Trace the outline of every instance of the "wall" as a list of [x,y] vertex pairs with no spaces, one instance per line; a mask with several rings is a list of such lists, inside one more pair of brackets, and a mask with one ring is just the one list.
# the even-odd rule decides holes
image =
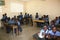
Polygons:
[[36,12],[38,12],[40,16],[40,17],[45,14],[47,15],[48,14],[51,20],[55,18],[56,16],[60,16],[60,0],[44,0],[46,1],[38,0],[33,0],[25,2],[16,0],[5,0],[5,6],[3,6],[3,11],[4,12],[0,13],[0,20],[2,16],[2,14],[7,13],[9,15],[7,16],[13,17],[14,15],[18,15],[19,13],[20,12],[15,12],[15,13],[10,11],[10,4],[11,2],[22,3],[24,5],[24,9],[23,14],[26,12],[28,12],[28,13],[33,15],[33,19],[34,17]]
[[59,7],[60,9],[59,4],[60,6],[59,2],[60,4],[60,0],[44,0],[46,1],[38,0],[32,0],[34,1],[30,1],[26,3],[26,12],[27,12],[33,15],[34,18],[36,12],[38,12],[40,16],[40,17],[45,14],[48,15],[49,15],[49,16],[51,20],[55,18],[56,16],[60,16],[60,12]]
[[[15,14],[16,16],[20,14],[19,12],[11,12],[10,5],[11,2],[19,3],[23,5],[24,5],[25,2],[21,1],[13,0],[5,0],[5,4],[2,9],[4,9],[2,11],[4,12],[0,13],[1,15],[0,16],[0,20],[2,18],[2,14],[7,13],[8,18],[9,17],[13,17]],[[24,6],[23,7],[24,9]],[[24,14],[24,11],[23,12]]]

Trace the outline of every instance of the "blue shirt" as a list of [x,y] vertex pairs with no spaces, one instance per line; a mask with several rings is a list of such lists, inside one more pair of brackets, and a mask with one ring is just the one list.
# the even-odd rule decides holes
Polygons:
[[17,25],[20,26],[20,22],[18,20]]
[[9,19],[8,24],[15,24],[15,21],[14,20],[10,20]]
[[23,17],[23,15],[20,15],[19,18],[20,21]]
[[58,31],[57,31],[54,33],[51,29],[48,33],[48,34],[58,36],[60,36],[60,32]]
[[2,19],[6,20],[7,18],[7,16],[3,16],[3,18]]
[[56,20],[55,25],[58,25],[59,24],[59,20]]
[[24,18],[27,18],[28,17],[27,13],[25,16],[24,14]]
[[44,19],[47,23],[49,20],[49,18],[43,18],[43,21]]

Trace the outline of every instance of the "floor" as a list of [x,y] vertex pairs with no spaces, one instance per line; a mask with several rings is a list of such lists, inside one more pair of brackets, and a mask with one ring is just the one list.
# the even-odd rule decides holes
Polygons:
[[0,40],[33,40],[33,35],[38,32],[39,32],[40,28],[29,26],[31,25],[24,25],[20,27],[24,28],[23,29],[23,32],[19,34],[21,35],[17,36],[12,34],[13,33],[7,34],[4,30],[0,29]]

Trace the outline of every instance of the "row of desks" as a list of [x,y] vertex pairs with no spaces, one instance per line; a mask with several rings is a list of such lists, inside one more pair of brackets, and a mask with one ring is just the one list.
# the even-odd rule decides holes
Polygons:
[[4,29],[6,26],[12,28],[13,30],[12,29],[13,32],[13,36],[15,34],[15,30],[16,28],[16,33],[18,36],[18,26],[16,25],[9,25],[8,23],[2,22],[3,26],[4,24]]
[[38,22],[43,23],[46,21],[42,20],[33,20],[33,27],[34,27],[37,25],[34,23]]
[[[5,25],[9,27],[10,26],[13,30],[13,35],[14,33],[14,29],[17,29],[16,31],[18,35],[18,31],[17,25],[8,25],[8,23],[2,22],[2,25],[3,23],[5,27]],[[37,26],[35,24],[36,22],[40,22],[44,23],[46,21],[42,20],[33,20],[33,27]]]

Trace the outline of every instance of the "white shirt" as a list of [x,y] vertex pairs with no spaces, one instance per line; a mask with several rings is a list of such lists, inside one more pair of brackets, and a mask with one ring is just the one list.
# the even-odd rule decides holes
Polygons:
[[45,34],[49,33],[48,32],[48,28],[45,32],[44,29],[42,29],[38,35],[40,38],[44,38],[43,32]]

